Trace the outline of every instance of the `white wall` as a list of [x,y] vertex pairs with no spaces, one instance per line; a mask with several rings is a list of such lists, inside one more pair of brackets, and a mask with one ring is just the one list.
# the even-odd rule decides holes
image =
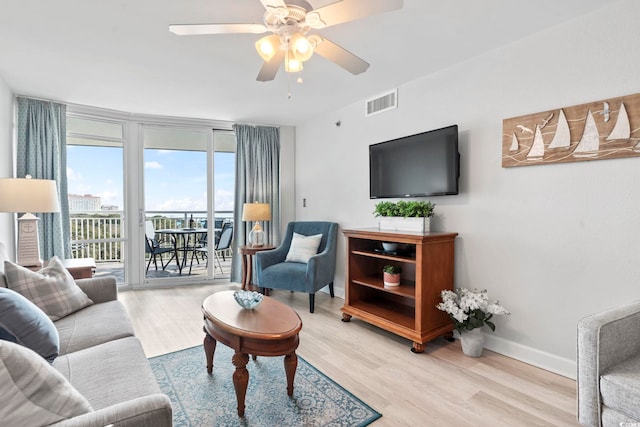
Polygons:
[[[501,164],[502,120],[510,117],[640,92],[640,24],[640,2],[623,0],[583,17],[440,72],[399,86],[399,109],[365,119],[363,101],[317,118],[296,128],[296,219],[301,220],[321,219],[336,221],[344,228],[376,226],[372,213],[375,201],[368,199],[368,144],[457,123],[460,127],[461,195],[431,198],[437,205],[434,229],[459,232],[456,244],[455,286],[488,289],[490,297],[499,299],[513,314],[497,320],[497,332],[489,335],[488,348],[575,378],[576,322],[585,315],[640,298],[640,158],[635,158],[502,169]],[[344,239],[341,239],[336,285],[344,287]],[[307,198],[307,208],[302,208],[302,198]]]
[[[0,177],[13,177],[13,94],[0,75],[0,151],[2,154],[0,157]],[[14,259],[14,254],[15,250],[13,242],[14,224],[14,214],[10,213],[0,213],[0,240],[6,248],[10,259]]]

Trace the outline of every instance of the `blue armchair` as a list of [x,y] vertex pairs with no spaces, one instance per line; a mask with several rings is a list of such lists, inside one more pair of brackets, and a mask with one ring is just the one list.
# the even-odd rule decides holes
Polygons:
[[[322,288],[328,285],[331,297],[335,297],[333,283],[335,273],[338,224],[330,222],[290,222],[288,226],[282,243],[276,249],[256,252],[256,269],[258,286],[262,288],[275,289],[282,289],[309,293],[309,304],[310,312],[314,313],[315,293]],[[294,232],[306,236],[321,234],[322,236],[317,253],[311,257],[307,263],[285,261],[290,248]]]

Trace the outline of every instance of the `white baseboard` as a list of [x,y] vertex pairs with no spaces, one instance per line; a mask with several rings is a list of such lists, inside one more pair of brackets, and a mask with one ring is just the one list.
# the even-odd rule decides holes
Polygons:
[[492,335],[485,334],[485,348],[490,350],[526,363],[558,374],[574,380],[576,379],[577,369],[576,361],[555,355],[530,347]]
[[[575,380],[577,373],[577,365],[575,360],[565,358],[508,340],[485,333],[485,348],[503,355],[566,377]],[[344,299],[344,288],[335,287],[335,296]],[[321,291],[328,293],[328,288]]]

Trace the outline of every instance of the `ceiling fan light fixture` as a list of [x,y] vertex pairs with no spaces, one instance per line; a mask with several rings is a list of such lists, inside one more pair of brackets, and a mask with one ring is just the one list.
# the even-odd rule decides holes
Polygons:
[[307,61],[313,55],[314,45],[311,41],[299,33],[296,33],[292,36],[289,44],[294,57],[298,60],[302,62]]
[[280,39],[278,35],[272,34],[273,35],[266,36],[258,40],[255,45],[257,51],[261,58],[266,61],[270,61],[274,56],[278,50],[280,46]]
[[294,73],[302,71],[303,67],[302,61],[301,61],[296,58],[290,52],[285,58],[285,71],[290,73]]

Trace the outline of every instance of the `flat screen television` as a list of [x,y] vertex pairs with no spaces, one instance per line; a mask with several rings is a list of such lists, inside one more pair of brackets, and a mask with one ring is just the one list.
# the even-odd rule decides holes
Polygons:
[[391,198],[420,197],[458,194],[459,164],[458,139],[458,125],[452,125],[447,127],[370,145],[369,149],[370,171],[370,198]]

